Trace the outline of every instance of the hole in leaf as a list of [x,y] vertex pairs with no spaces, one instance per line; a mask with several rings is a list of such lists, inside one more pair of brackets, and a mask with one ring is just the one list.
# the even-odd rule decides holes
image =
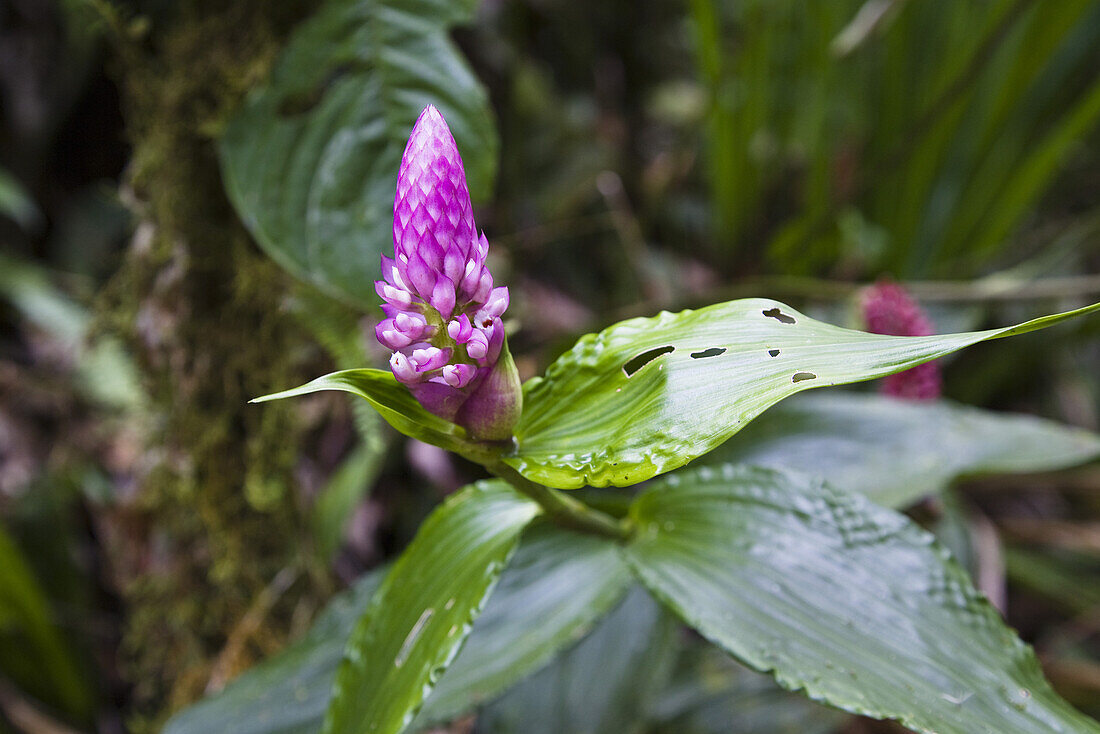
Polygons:
[[663,355],[674,351],[675,347],[669,345],[645,351],[634,357],[623,365],[623,370],[626,376],[630,377],[647,364]]
[[691,358],[697,359],[707,358],[722,355],[726,350],[726,348],[710,348],[697,352],[690,353]]
[[795,324],[796,322],[795,318],[784,313],[778,308],[773,308],[762,311],[762,314],[766,317],[775,319],[781,323],[786,324]]
[[778,349],[770,349],[769,348],[768,353],[770,357],[776,357],[780,355],[780,350]]
[[796,383],[807,380],[815,379],[817,376],[816,374],[808,372],[796,372],[792,377],[792,382]]

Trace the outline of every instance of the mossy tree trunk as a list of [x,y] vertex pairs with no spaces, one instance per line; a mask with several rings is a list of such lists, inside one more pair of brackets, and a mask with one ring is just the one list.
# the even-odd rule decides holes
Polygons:
[[138,731],[154,726],[166,713],[216,687],[285,640],[293,624],[307,618],[328,590],[326,577],[305,549],[300,502],[290,482],[303,429],[292,404],[248,406],[247,399],[303,380],[312,341],[285,309],[289,278],[254,246],[224,195],[216,154],[217,133],[248,89],[267,72],[285,36],[304,10],[300,2],[185,0],[158,16],[114,21],[113,51],[132,156],[124,194],[136,215],[133,242],[99,309],[101,324],[125,337],[138,361],[152,403],[144,447],[147,456],[126,521],[131,530],[125,568],[114,569],[127,612],[121,655],[123,672],[133,686],[133,723]]

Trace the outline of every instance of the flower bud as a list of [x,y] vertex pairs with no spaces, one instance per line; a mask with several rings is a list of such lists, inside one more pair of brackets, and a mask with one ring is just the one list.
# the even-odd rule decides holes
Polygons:
[[507,287],[496,287],[485,263],[489,241],[476,231],[463,164],[455,142],[441,114],[430,105],[420,115],[410,135],[400,167],[395,196],[393,229],[394,257],[381,257],[382,278],[375,286],[387,317],[375,328],[378,342],[395,352],[390,361],[392,372],[428,411],[466,427],[473,437],[486,440],[507,440],[520,413],[522,392],[514,363],[506,348],[502,316],[510,301]]

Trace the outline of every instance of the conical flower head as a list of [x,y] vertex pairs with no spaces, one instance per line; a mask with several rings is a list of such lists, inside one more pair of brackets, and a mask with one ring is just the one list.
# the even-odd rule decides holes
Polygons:
[[514,364],[506,353],[502,315],[510,302],[507,287],[494,288],[491,274],[484,265],[489,246],[484,234],[477,235],[463,164],[454,139],[441,114],[431,105],[420,114],[407,143],[398,175],[394,205],[394,258],[382,256],[382,280],[375,283],[387,318],[375,329],[379,342],[394,351],[390,364],[395,377],[409,387],[425,409],[466,426],[480,438],[494,439],[507,438],[519,413],[520,391]]

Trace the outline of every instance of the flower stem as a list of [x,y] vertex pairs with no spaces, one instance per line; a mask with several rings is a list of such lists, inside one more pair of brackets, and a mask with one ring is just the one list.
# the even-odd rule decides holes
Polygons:
[[512,467],[500,461],[496,461],[487,467],[492,473],[511,484],[517,491],[535,501],[552,521],[562,526],[585,533],[597,535],[620,541],[629,540],[632,534],[632,528],[629,520],[619,520],[607,514],[554,489],[532,482],[524,477]]

